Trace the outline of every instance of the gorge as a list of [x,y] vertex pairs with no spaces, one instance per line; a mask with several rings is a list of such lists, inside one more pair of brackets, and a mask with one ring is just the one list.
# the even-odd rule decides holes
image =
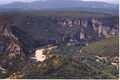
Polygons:
[[[52,14],[49,13],[49,16],[45,16],[46,12],[42,13],[43,12],[36,12],[36,14],[31,12],[27,13],[27,12],[18,13],[20,12],[15,12],[0,14],[0,78],[7,78],[13,76],[15,76],[15,78],[47,78],[76,78],[74,79],[83,78],[81,79],[88,78],[92,79],[95,78],[99,78],[97,79],[105,78],[109,78],[114,79],[118,78],[118,62],[119,64],[118,55],[119,51],[118,47],[119,23],[118,16],[114,15],[103,14],[83,12],[80,11],[79,13],[71,11],[72,14],[72,12],[75,14],[70,15],[69,11],[67,12],[61,11],[61,15],[60,13],[59,16],[57,12],[52,12]],[[81,16],[85,14],[89,15],[87,16]],[[11,75],[14,74],[16,75]]]

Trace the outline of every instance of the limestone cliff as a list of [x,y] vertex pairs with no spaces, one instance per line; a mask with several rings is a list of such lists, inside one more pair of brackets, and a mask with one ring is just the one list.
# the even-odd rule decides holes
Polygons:
[[96,35],[100,38],[104,38],[103,37],[107,38],[117,35],[119,33],[119,29],[118,24],[112,24],[112,26],[108,24],[106,25],[103,24],[105,23],[99,20],[94,18],[86,19],[72,18],[62,17],[58,17],[53,19],[54,20],[56,20],[56,24],[57,24],[64,27],[77,27],[75,26],[79,27],[77,26],[81,27],[82,30],[79,30],[79,34],[76,34],[80,36],[79,39],[82,40],[89,39],[93,36],[84,31],[90,29],[89,32],[91,30],[93,32],[98,34]]

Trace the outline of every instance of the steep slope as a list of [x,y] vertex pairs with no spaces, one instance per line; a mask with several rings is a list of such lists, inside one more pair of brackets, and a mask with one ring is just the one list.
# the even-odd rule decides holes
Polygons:
[[119,49],[119,40],[118,36],[114,36],[116,37],[109,38],[95,43],[89,45],[89,46],[82,48],[83,53],[85,53],[91,55],[95,55],[95,54],[99,56],[110,56],[111,57],[116,56],[120,56],[118,55]]
[[93,43],[87,46],[82,48],[80,53],[79,55],[80,57],[78,59],[83,62],[89,65],[90,66],[95,67],[93,68],[100,69],[101,71],[105,71],[107,72],[113,76],[114,76],[118,77],[119,75],[118,76],[119,70],[118,71],[119,67],[119,37],[117,36],[110,38],[100,41],[99,41],[95,43]]
[[[63,55],[67,58],[69,57],[73,59],[83,63],[90,67],[96,69],[94,70],[99,70],[101,71],[99,75],[99,76],[104,74],[105,75],[106,73],[106,77],[110,77],[111,76],[113,78],[118,78],[119,76],[119,69],[118,71],[119,67],[119,40],[118,36],[114,36],[116,37],[113,37],[99,41],[87,44],[89,43],[87,42],[86,41],[87,45],[79,46],[75,45],[67,46],[68,45],[61,46],[57,48],[52,50],[50,53],[59,54]],[[105,78],[104,76],[103,78]]]
[[0,16],[0,68],[1,66],[0,71],[0,78],[5,78],[9,74],[13,72],[14,72],[15,68],[14,70],[9,69],[12,67],[19,66],[14,64],[16,64],[15,58],[17,60],[18,60],[23,57],[24,57],[24,53],[22,49],[21,44],[18,40],[18,38],[14,36],[11,30],[13,26],[11,22],[5,17],[4,16]]

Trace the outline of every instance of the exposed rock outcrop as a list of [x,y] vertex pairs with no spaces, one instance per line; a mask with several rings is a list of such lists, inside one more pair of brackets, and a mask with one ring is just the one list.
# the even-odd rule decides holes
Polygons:
[[85,34],[83,29],[81,29],[80,36],[80,40],[84,40],[85,38]]
[[[84,40],[88,38],[91,38],[92,35],[86,34],[85,30],[84,32],[85,29],[89,29],[89,28],[93,29],[93,32],[97,33],[97,34],[99,38],[103,38],[103,37],[107,38],[117,35],[119,33],[119,29],[118,24],[114,24],[112,27],[108,24],[109,25],[104,25],[104,23],[103,23],[97,19],[94,18],[90,19],[81,19],[77,18],[79,19],[73,18],[61,17],[59,17],[52,19],[56,21],[56,24],[60,25],[64,27],[74,27],[78,26],[82,28],[82,30],[80,30],[80,34],[76,34],[80,36],[80,40]],[[73,40],[73,39],[74,38],[70,39]],[[83,29],[84,27],[84,30]]]
[[0,59],[2,61],[1,64],[6,63],[7,63],[7,61],[11,58],[15,57],[17,55],[24,56],[24,53],[22,49],[21,44],[18,40],[18,38],[14,36],[14,34],[12,32],[12,28],[13,26],[11,22],[5,17],[0,17],[0,56],[2,56]]
[[12,32],[12,27],[15,25],[11,23],[6,17],[0,16],[0,35],[5,36],[11,38],[15,38],[13,39],[18,40],[18,38],[13,35]]

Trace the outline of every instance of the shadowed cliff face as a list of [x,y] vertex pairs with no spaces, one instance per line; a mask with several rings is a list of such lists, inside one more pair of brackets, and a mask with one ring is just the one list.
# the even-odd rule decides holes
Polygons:
[[9,59],[10,59],[18,55],[23,56],[24,56],[24,54],[22,50],[20,42],[19,43],[17,36],[16,38],[12,32],[13,25],[12,24],[6,17],[0,17],[0,65],[5,64],[5,63],[9,65],[12,65],[12,63],[7,63]]
[[[91,30],[96,33],[99,38],[103,38],[103,37],[107,38],[117,35],[119,32],[118,28],[119,30],[118,24],[112,24],[112,26],[108,25],[110,24],[104,25],[104,23],[101,23],[103,22],[97,19],[91,18],[93,19],[73,19],[61,17],[58,18],[56,18],[52,20],[56,21],[57,24],[60,25],[64,27],[71,27],[72,29],[72,27],[76,28],[76,26],[79,27],[81,27],[80,31],[78,31],[80,32],[76,34],[79,35],[79,40],[86,40],[92,38],[92,34],[91,36],[90,34],[85,32],[87,30]],[[70,36],[72,37],[76,36],[74,35]]]
[[6,17],[2,16],[0,16],[0,35],[5,36],[10,38],[14,38],[16,41],[17,39],[12,33],[12,27],[14,26]]

